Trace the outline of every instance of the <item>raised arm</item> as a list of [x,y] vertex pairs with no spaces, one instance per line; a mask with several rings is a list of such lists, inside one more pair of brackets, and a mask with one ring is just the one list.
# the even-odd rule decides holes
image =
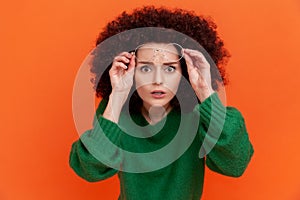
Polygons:
[[127,98],[133,83],[133,79],[135,62],[134,56],[127,52],[123,52],[115,57],[111,68],[109,72],[112,89],[108,102],[104,98],[101,102],[96,112],[93,129],[85,132],[80,138],[80,139],[73,143],[70,155],[70,159],[69,162],[74,171],[81,177],[92,182],[102,180],[114,175],[120,167],[121,157],[118,147],[120,140],[121,131],[117,125],[122,108]]
[[245,171],[254,151],[247,132],[243,116],[238,110],[232,107],[224,107],[220,101],[217,93],[214,93],[201,104],[199,105],[198,109],[200,113],[200,135],[201,141],[204,141],[203,148],[201,153],[206,155],[206,163],[209,168],[214,171],[228,176],[237,177],[241,176]]
[[253,153],[253,147],[249,140],[248,135],[243,117],[239,111],[232,107],[224,107],[219,99],[218,95],[212,90],[211,82],[210,65],[202,53],[198,51],[189,49],[184,49],[184,54],[187,64],[190,82],[200,102],[202,102],[197,108],[200,115],[200,122],[199,131],[202,144],[199,155],[201,157],[206,156],[206,165],[212,170],[225,175],[236,177],[241,176],[245,170]]

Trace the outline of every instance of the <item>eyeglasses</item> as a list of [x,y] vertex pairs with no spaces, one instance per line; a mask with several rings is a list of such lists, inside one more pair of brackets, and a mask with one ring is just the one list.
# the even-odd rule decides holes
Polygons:
[[166,62],[177,62],[182,59],[183,55],[183,50],[182,46],[176,43],[160,44],[159,42],[158,45],[155,42],[154,44],[150,43],[140,45],[135,49],[134,54],[136,57],[137,61],[142,62],[148,62],[152,61],[158,57],[162,59]]

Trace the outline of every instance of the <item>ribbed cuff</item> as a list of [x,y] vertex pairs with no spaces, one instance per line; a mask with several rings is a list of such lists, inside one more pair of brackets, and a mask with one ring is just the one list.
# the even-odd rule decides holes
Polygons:
[[119,169],[122,158],[119,145],[120,139],[121,131],[117,124],[100,116],[98,119],[98,123],[94,123],[94,128],[85,134],[83,134],[80,138],[82,142],[86,147],[91,154],[97,159],[104,164],[112,168]]
[[122,131],[121,130],[117,124],[105,118],[101,115],[98,118],[98,120],[94,122],[94,127],[92,131],[86,136],[84,137],[89,137],[89,139],[93,139],[93,140],[97,141],[101,140],[103,136],[107,137],[112,143],[117,144],[118,144],[118,140],[120,135]]
[[213,118],[214,121],[219,122],[223,122],[224,124],[224,121],[226,113],[226,108],[221,102],[217,93],[214,93],[211,95],[200,104],[197,105],[195,109],[196,110],[199,112],[200,112],[200,118],[201,122],[206,126],[204,127],[208,127],[212,118]]

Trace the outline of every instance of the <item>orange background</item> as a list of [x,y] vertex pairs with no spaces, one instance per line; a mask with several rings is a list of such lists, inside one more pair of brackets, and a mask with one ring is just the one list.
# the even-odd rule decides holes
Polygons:
[[300,109],[299,105],[300,99],[299,89],[300,83],[300,57],[299,53],[300,41],[300,0],[281,1],[277,0],[225,0],[204,1],[198,0],[164,0],[156,1],[136,0],[124,1],[116,0],[103,2],[94,0],[81,1],[67,0],[60,1],[20,0],[21,1],[3,1],[0,9],[0,60],[1,64],[0,85],[1,94],[0,185],[0,200],[46,200],[117,199],[119,191],[117,177],[97,183],[89,183],[79,178],[68,166],[68,157],[72,142],[78,138],[72,116],[72,90],[75,77],[81,63],[90,50],[94,47],[95,40],[104,25],[124,10],[130,10],[137,6],[153,4],[195,10],[197,14],[210,15],[218,25],[218,30],[232,56],[227,68],[231,84],[227,88],[227,96],[228,104],[237,107],[244,115],[251,140],[255,149],[255,154],[245,174],[239,179],[222,176],[207,170],[204,191],[202,200],[267,200],[300,200],[300,134],[299,119]]

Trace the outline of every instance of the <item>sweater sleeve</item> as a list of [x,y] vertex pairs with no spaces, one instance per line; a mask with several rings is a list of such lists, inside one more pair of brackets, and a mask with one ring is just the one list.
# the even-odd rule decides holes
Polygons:
[[98,107],[96,116],[93,125],[93,129],[87,131],[83,133],[79,139],[73,143],[70,154],[69,161],[70,166],[74,170],[77,175],[90,182],[94,182],[106,179],[112,176],[117,173],[121,162],[121,155],[118,147],[120,135],[121,130],[119,129],[118,125],[111,121],[104,118],[99,112],[99,108]]
[[197,107],[199,113],[200,110],[200,123],[199,130],[200,138],[203,143],[199,155],[200,157],[206,155],[206,165],[212,170],[221,174],[234,177],[238,177],[243,174],[254,152],[253,147],[249,139],[243,116],[236,108],[230,107],[224,107],[219,98],[217,93],[214,93]]

